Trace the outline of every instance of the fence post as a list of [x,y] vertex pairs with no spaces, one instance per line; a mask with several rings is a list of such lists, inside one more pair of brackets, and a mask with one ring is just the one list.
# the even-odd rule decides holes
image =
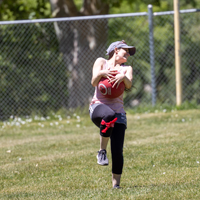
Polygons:
[[176,80],[176,105],[179,106],[181,105],[182,101],[182,88],[181,71],[181,57],[180,40],[180,27],[179,10],[179,0],[174,0],[174,31],[175,49],[175,62]]
[[153,28],[153,16],[152,5],[148,5],[148,13],[149,29],[149,41],[150,57],[151,73],[151,79],[152,95],[152,105],[155,106],[156,102],[156,86],[155,71],[154,54],[154,45]]

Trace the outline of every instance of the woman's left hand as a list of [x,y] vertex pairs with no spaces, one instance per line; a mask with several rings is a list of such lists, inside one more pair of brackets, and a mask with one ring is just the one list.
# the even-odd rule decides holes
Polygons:
[[125,74],[119,73],[114,76],[116,77],[110,78],[110,81],[108,82],[113,83],[112,87],[113,89],[116,85],[116,88],[118,88],[119,84],[124,80]]

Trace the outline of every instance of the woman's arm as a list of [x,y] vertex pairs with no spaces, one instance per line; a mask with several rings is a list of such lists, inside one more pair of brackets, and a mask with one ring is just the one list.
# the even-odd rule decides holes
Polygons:
[[112,79],[117,72],[115,71],[111,71],[108,69],[103,70],[103,67],[106,61],[104,58],[98,58],[95,62],[93,66],[93,69],[91,82],[92,86],[95,86],[93,87],[97,86],[102,76],[103,77],[108,78],[110,80],[111,77]]
[[123,80],[126,88],[128,89],[132,87],[132,82],[133,76],[132,75],[133,71],[131,66],[128,66],[127,69],[125,76]]
[[93,87],[97,86],[99,81],[103,75],[102,73],[103,69],[102,71],[104,63],[105,62],[103,58],[98,58],[95,62],[93,66],[92,77],[91,83]]
[[127,69],[126,70],[125,73],[121,73],[116,75],[115,77],[111,79],[111,82],[115,82],[114,83],[112,87],[115,87],[115,84],[117,89],[119,85],[122,81],[123,81],[125,85],[125,86],[127,89],[131,88],[132,84],[132,68],[133,67],[129,66],[125,68]]

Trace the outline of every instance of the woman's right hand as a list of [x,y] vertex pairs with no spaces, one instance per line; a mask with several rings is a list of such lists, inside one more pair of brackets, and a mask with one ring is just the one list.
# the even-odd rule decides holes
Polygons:
[[116,69],[112,69],[108,68],[109,69],[103,69],[103,67],[106,61],[104,58],[98,58],[95,62],[93,66],[93,72],[92,76],[91,83],[94,87],[98,85],[99,82],[102,77],[106,78],[111,82],[115,77],[115,75],[119,73]]

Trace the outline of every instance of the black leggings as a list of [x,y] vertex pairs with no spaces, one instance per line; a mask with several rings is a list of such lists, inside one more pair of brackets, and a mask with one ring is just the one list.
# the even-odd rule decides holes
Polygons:
[[112,173],[117,174],[122,174],[123,164],[124,163],[123,158],[123,148],[125,133],[126,126],[123,124],[115,122],[113,129],[111,126],[103,135],[102,130],[106,127],[101,124],[102,120],[106,121],[104,122],[109,122],[113,120],[115,117],[115,112],[107,106],[103,104],[100,104],[91,111],[90,109],[90,112],[92,112],[91,117],[92,120],[94,124],[100,128],[100,135],[102,135],[104,137],[110,137],[111,141],[111,145],[112,163]]

